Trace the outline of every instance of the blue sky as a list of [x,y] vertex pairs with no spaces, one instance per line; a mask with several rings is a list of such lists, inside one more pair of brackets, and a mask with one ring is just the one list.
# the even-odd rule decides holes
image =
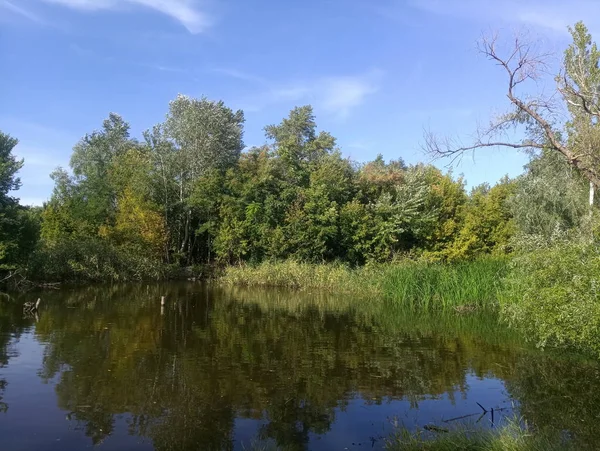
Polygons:
[[[40,204],[52,194],[49,174],[56,166],[67,166],[72,147],[82,135],[98,128],[111,110],[120,114],[131,124],[134,137],[140,137],[142,131],[163,120],[169,103],[178,93],[224,100],[228,106],[246,111],[245,142],[247,146],[264,144],[263,126],[280,121],[295,105],[313,104],[320,128],[332,132],[344,154],[364,162],[382,153],[386,159],[402,158],[409,163],[426,160],[420,149],[424,129],[468,138],[478,125],[506,107],[503,72],[478,55],[475,43],[484,31],[499,30],[505,37],[524,27],[548,50],[560,54],[569,41],[566,26],[583,19],[592,31],[600,30],[600,4],[595,0],[251,0],[0,0],[0,53],[3,61],[0,88],[0,129],[20,139],[16,154],[26,159],[19,196],[24,204]],[[520,173],[527,157],[512,150],[482,150],[456,167],[453,172],[464,174],[469,186]]]

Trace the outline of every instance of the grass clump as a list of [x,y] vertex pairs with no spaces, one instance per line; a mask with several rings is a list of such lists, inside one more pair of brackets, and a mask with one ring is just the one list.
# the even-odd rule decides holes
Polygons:
[[389,451],[414,451],[418,450],[429,451],[542,451],[576,450],[575,446],[564,439],[556,432],[549,432],[531,431],[517,420],[509,420],[505,426],[495,430],[471,430],[465,425],[446,433],[442,432],[432,432],[421,430],[413,433],[403,430],[396,433],[388,440],[385,448]]

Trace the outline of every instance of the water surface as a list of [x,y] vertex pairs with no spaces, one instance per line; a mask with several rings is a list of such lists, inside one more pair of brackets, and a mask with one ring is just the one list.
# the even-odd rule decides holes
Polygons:
[[[261,449],[266,445],[291,450],[383,449],[386,439],[399,425],[411,429],[431,424],[447,427],[460,423],[483,428],[499,427],[505,417],[519,416],[532,427],[558,429],[584,447],[593,448],[600,431],[600,368],[597,363],[535,351],[491,316],[429,316],[404,313],[374,300],[368,301],[313,293],[209,288],[201,284],[97,287],[41,293],[43,300],[38,316],[23,316],[22,302],[38,295],[30,294],[0,303],[0,450],[80,450],[96,447],[102,450],[225,450]],[[160,295],[168,297],[165,308],[160,308]]]

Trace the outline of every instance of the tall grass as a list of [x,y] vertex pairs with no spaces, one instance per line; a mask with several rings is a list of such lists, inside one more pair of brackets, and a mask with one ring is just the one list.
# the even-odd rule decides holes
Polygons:
[[391,264],[367,266],[355,269],[339,264],[310,264],[291,261],[277,262],[265,262],[256,266],[246,265],[228,267],[220,282],[231,285],[249,286],[282,287],[307,290],[314,289],[342,293],[349,293],[362,298],[376,298],[412,308],[440,309],[472,307],[495,307],[500,289],[500,281],[506,271],[507,263],[505,259],[489,257],[471,262],[452,264],[438,264],[407,261]]
[[496,307],[501,287],[501,281],[507,270],[507,261],[503,258],[486,257],[475,261],[450,264],[409,263],[397,265],[387,265],[384,269],[380,283],[385,297],[399,304],[411,307],[419,307],[427,309],[444,309],[456,307]]
[[291,260],[279,262],[264,262],[258,265],[241,265],[228,267],[220,280],[224,284],[245,286],[280,287],[295,289],[314,289],[344,293],[351,293],[369,295],[381,295],[382,291],[376,282],[380,268],[366,268],[352,269],[345,265],[336,263],[324,264],[316,264],[302,263]]
[[531,431],[516,419],[511,419],[501,428],[494,430],[472,430],[466,424],[448,432],[432,432],[421,430],[414,433],[403,430],[396,433],[387,442],[386,449],[390,451],[414,451],[418,450],[437,451],[553,451],[565,451],[578,449],[573,444],[561,437],[558,431]]

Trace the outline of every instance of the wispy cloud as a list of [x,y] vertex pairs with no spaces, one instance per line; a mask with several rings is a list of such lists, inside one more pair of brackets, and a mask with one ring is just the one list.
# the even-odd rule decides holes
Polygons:
[[201,10],[196,0],[38,0],[47,3],[56,4],[75,9],[85,11],[114,10],[118,10],[128,6],[140,6],[152,9],[158,12],[166,15],[176,20],[186,27],[192,33],[200,33],[206,31],[213,23],[212,19],[207,12]]
[[409,4],[416,8],[438,14],[471,19],[489,23],[491,21],[501,21],[507,23],[517,23],[536,27],[562,34],[567,34],[567,27],[580,20],[585,20],[589,28],[596,29],[600,24],[600,18],[598,14],[598,0],[535,0],[526,2],[521,0],[486,1],[478,0],[410,0]]
[[42,19],[34,13],[20,6],[15,5],[14,3],[8,0],[0,0],[0,9],[6,9],[14,14],[19,15],[37,23],[45,23]]
[[[243,109],[247,111],[259,111],[271,105],[286,103],[303,102],[310,103],[322,111],[339,119],[345,119],[357,108],[361,106],[367,99],[371,95],[378,91],[383,74],[381,70],[373,70],[364,74],[331,76],[323,77],[312,80],[300,80],[283,83],[270,83],[259,77],[244,75],[245,80],[255,80],[258,84],[267,86],[267,89],[262,90],[257,94],[250,97],[243,102]],[[236,74],[227,74],[235,78],[241,78]]]
[[269,83],[265,78],[233,68],[217,66],[212,66],[207,71],[219,74],[232,78],[244,81],[263,85],[267,85]]
[[351,76],[331,77],[323,80],[320,94],[322,106],[327,112],[334,114],[341,118],[347,117],[353,109],[361,105],[369,95],[376,93],[379,88],[379,82],[382,75],[381,71],[374,71],[362,76]]

